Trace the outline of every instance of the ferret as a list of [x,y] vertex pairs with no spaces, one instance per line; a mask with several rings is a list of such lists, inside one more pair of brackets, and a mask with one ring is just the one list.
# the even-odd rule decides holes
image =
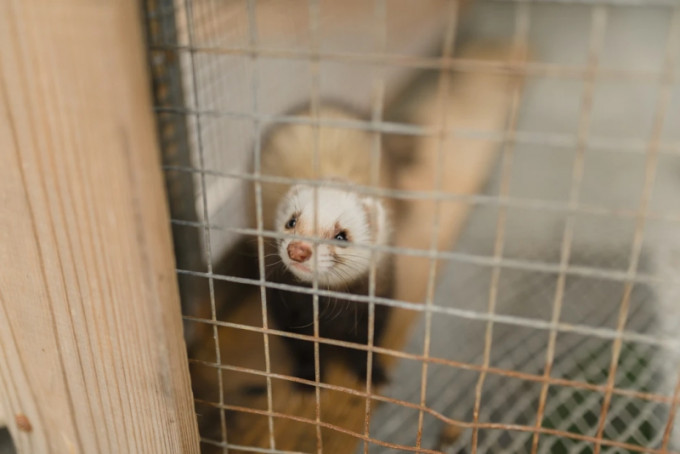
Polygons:
[[[277,126],[265,141],[261,155],[261,175],[320,181],[318,187],[308,184],[283,185],[274,183],[262,183],[262,208],[265,229],[293,236],[280,239],[269,245],[266,264],[268,281],[312,288],[316,276],[319,289],[368,296],[371,270],[371,250],[361,245],[386,245],[390,243],[391,235],[387,202],[371,196],[357,193],[348,187],[327,186],[324,182],[370,185],[374,138],[371,133],[361,130],[336,127],[294,124]],[[319,296],[319,337],[367,344],[369,304],[339,297]],[[309,293],[267,288],[267,303],[271,317],[277,327],[288,332],[309,335],[314,335],[313,298]],[[315,381],[314,342],[285,337],[294,360],[294,374],[300,378]],[[338,349],[321,343],[319,356],[322,376],[328,351],[340,350],[351,369],[361,381],[367,379],[367,351],[347,348]],[[393,265],[384,252],[373,251],[376,274],[375,297],[388,297],[392,295]],[[389,314],[387,306],[375,304],[374,345],[379,343]],[[319,117],[325,119],[359,120],[355,114],[337,107],[319,109]],[[375,386],[384,383],[387,377],[381,363],[374,358],[371,377]],[[380,183],[385,184],[390,175],[387,160],[383,158],[379,174]],[[332,240],[332,244],[322,242],[315,245],[312,239]],[[315,172],[314,155],[316,147],[318,159]],[[310,116],[309,110],[295,115]]]

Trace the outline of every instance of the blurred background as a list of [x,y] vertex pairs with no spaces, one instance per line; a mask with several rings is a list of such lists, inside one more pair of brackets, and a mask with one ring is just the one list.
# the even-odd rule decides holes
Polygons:
[[[364,112],[381,112],[379,129],[386,143],[390,135],[418,136],[439,113],[434,93],[441,73],[449,73],[454,94],[447,105],[458,118],[493,118],[475,123],[454,122],[451,134],[487,144],[488,165],[467,168],[454,161],[444,179],[473,181],[463,189],[447,191],[466,207],[443,230],[449,236],[429,311],[414,311],[412,328],[399,333],[403,352],[442,360],[429,362],[423,382],[423,361],[402,358],[391,371],[391,383],[377,393],[395,402],[409,402],[410,406],[383,402],[373,410],[366,438],[387,443],[358,443],[357,452],[385,453],[417,451],[416,446],[444,453],[611,453],[680,451],[680,431],[672,418],[677,401],[680,313],[680,6],[676,0],[479,0],[457,3],[446,0],[252,0],[147,0],[144,4],[150,67],[171,210],[184,316],[205,318],[207,283],[226,255],[248,234],[248,188],[254,151],[269,125],[287,121],[290,109],[314,99],[334,100]],[[497,105],[481,101],[485,85],[475,85],[478,73],[521,79]],[[287,444],[276,435],[278,449],[266,448],[263,432],[256,432],[251,449],[230,447],[225,438],[215,443],[224,452],[318,452],[304,444]],[[227,390],[226,402],[244,402],[246,392],[221,375],[199,385],[214,392],[222,382]],[[231,308],[241,296],[229,289],[215,297],[224,319],[240,325]],[[195,322],[185,324],[191,359],[203,358],[192,348],[208,339]],[[503,50],[489,57],[472,53],[459,58],[459,48],[477,43]],[[242,431],[266,430],[229,413],[227,422]],[[528,63],[512,64],[509,49],[528,51]],[[303,400],[275,404],[278,412],[295,412]],[[0,429],[0,453],[12,453],[7,433]],[[446,419],[469,423],[450,436]],[[442,54],[452,44],[454,60]],[[227,346],[221,363],[231,364]],[[530,429],[546,429],[537,439]],[[356,421],[363,422],[363,402]]]
[[[678,69],[678,45],[667,48],[671,25],[678,23],[670,8],[635,2],[530,2],[520,5],[528,10],[528,40],[533,60],[554,65],[556,77],[528,76],[519,108],[516,141],[505,149],[509,167],[504,173],[500,160],[484,194],[524,202],[515,206],[477,206],[453,250],[476,256],[494,256],[498,229],[505,233],[500,256],[512,266],[503,267],[496,279],[495,314],[506,316],[493,324],[488,362],[492,367],[532,374],[543,374],[551,335],[547,322],[554,318],[565,326],[555,335],[551,377],[582,381],[594,385],[606,385],[619,316],[624,317],[623,331],[630,336],[623,339],[614,380],[616,388],[672,395],[678,368],[677,333],[680,320],[677,287],[680,244],[677,220],[680,212],[680,87],[677,80],[664,82],[663,72]],[[666,404],[615,394],[608,409],[602,437],[649,448],[660,448],[669,411]],[[481,382],[480,422],[535,425],[542,385],[513,377],[490,374]],[[596,437],[604,393],[564,386],[549,386],[542,426]],[[452,261],[446,267],[437,290],[436,304],[478,314],[488,312],[493,267]],[[432,355],[483,365],[487,323],[475,317],[436,316],[431,327]],[[456,419],[471,420],[480,373],[433,365],[428,372],[427,406]],[[518,4],[478,1],[461,24],[469,36],[511,39]],[[415,442],[418,412],[387,405],[374,415],[375,438],[408,444]],[[531,433],[494,430],[480,432],[479,452],[531,452]],[[420,374],[416,365],[402,362],[396,375],[403,380],[392,387],[391,394],[407,401],[419,400]],[[547,436],[540,439],[538,453],[591,453],[592,443]],[[560,68],[586,67],[589,61],[597,66],[598,77],[560,77]],[[433,418],[424,424],[423,439],[436,440],[442,425]],[[425,329],[422,321],[407,348],[422,352]],[[445,452],[469,452],[470,431]],[[562,295],[556,295],[560,263],[567,269]],[[672,70],[664,58],[668,51],[675,64]],[[679,449],[676,430],[670,448]],[[631,452],[621,448],[607,448],[605,452]],[[555,318],[556,299],[562,307]]]

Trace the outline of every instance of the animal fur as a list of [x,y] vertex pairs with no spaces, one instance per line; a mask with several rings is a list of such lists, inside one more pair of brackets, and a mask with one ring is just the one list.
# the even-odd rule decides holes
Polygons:
[[[267,281],[311,288],[316,278],[319,289],[365,296],[369,295],[371,262],[376,266],[375,297],[392,297],[392,263],[383,252],[372,252],[365,245],[388,245],[391,237],[388,202],[352,189],[357,185],[372,186],[372,168],[380,162],[378,185],[386,187],[391,173],[386,158],[375,160],[375,137],[371,132],[343,127],[293,124],[276,126],[266,140],[261,154],[261,175],[341,184],[345,187],[331,187],[327,184],[316,188],[308,184],[262,183],[263,220],[265,229],[296,236],[268,243]],[[364,345],[368,342],[369,304],[348,298],[319,296],[319,337],[352,342]],[[297,334],[314,335],[313,298],[310,293],[268,288],[267,301],[271,316],[278,328]],[[314,344],[310,341],[286,338],[295,362],[295,376],[309,380],[315,380]],[[347,363],[360,379],[367,379],[367,352],[359,349],[335,349],[320,343],[321,369],[331,352],[341,350]],[[346,110],[336,107],[320,109],[319,117],[331,121],[358,121],[358,117]],[[388,307],[375,304],[374,343],[379,343],[388,315]],[[387,379],[379,361],[373,361],[372,381],[378,385]],[[309,111],[300,111],[297,115],[310,117]],[[316,245],[312,239],[330,240]]]

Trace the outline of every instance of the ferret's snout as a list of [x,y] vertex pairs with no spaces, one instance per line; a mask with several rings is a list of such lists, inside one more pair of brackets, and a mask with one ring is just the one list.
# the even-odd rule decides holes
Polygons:
[[306,244],[299,241],[295,241],[290,243],[287,248],[287,253],[291,260],[298,262],[305,262],[311,257],[312,253],[310,246]]

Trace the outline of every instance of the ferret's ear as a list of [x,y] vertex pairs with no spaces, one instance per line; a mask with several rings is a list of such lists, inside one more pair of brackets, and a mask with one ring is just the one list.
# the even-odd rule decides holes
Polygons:
[[372,238],[375,240],[377,236],[385,229],[386,219],[386,211],[382,203],[378,199],[371,197],[363,197],[361,200],[363,209],[364,209],[368,223],[370,233]]
[[294,204],[295,202],[293,201],[301,189],[302,185],[293,185],[286,190],[282,187],[280,188],[281,192],[276,209],[275,225],[275,229],[279,229],[283,227],[284,223],[288,221],[292,213]]
[[291,197],[295,196],[303,189],[303,185],[299,184],[294,184],[296,185],[291,186],[287,192],[287,196]]

